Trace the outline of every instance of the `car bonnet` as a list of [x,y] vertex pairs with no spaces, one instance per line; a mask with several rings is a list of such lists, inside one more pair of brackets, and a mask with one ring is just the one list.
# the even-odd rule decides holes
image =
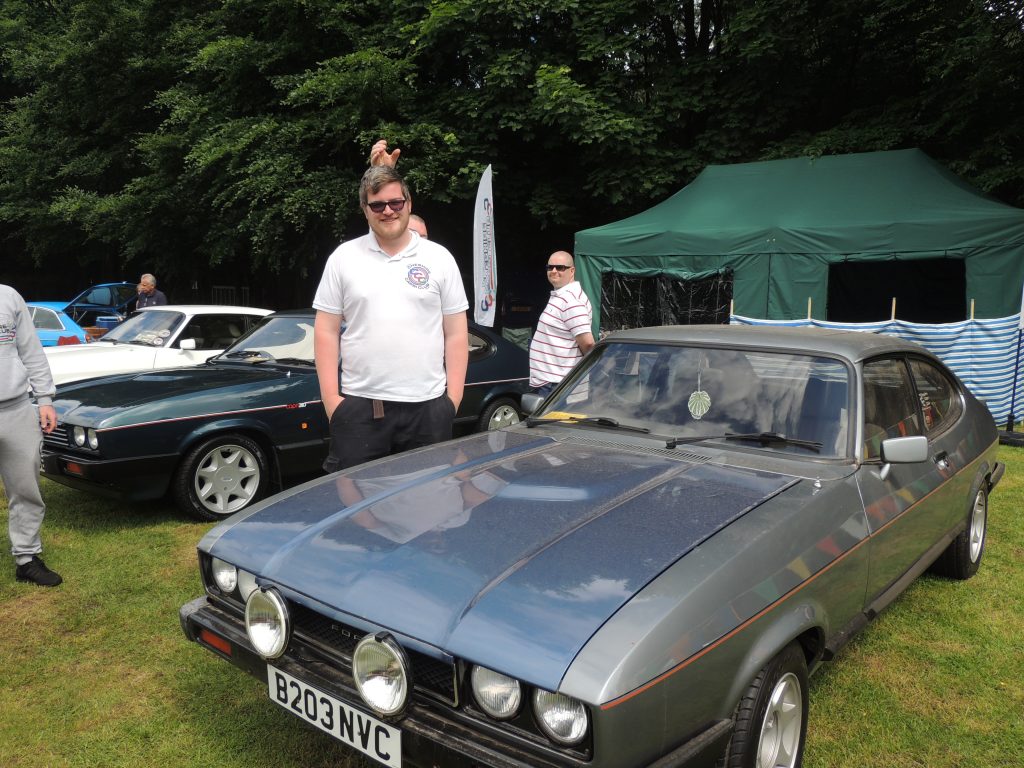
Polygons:
[[209,533],[200,547],[288,590],[292,597],[311,607],[392,630],[546,688],[555,689],[573,658],[599,627],[648,582],[711,535],[796,481],[786,475],[710,465],[705,458],[682,451],[640,451],[613,444],[536,437],[525,431],[490,432],[363,466],[328,477],[226,522]]
[[140,368],[150,368],[156,352],[155,348],[123,344],[117,345],[100,340],[85,346],[77,345],[58,347],[47,352],[47,359],[54,377],[72,376],[76,379],[97,376],[109,371],[131,370],[133,366]]
[[[199,366],[101,377],[60,385],[54,404],[62,421],[70,417],[77,423],[129,424],[141,421],[156,421],[188,415],[220,412],[226,408],[240,405],[230,397],[244,398],[247,406],[252,407],[265,404],[254,400],[260,393],[271,399],[278,383],[285,380],[297,385],[309,377],[289,376],[288,372],[273,368],[257,368],[242,366]],[[168,407],[172,400],[178,403],[174,408]]]

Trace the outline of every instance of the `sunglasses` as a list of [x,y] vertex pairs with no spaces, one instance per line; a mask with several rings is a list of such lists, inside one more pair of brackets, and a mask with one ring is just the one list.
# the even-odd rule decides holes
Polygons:
[[390,207],[395,213],[402,211],[407,200],[403,198],[397,198],[386,201],[374,201],[366,203],[368,208],[375,213],[383,213],[386,207]]
[[573,267],[568,265],[550,264],[546,264],[546,271],[551,271],[553,270],[561,273]]

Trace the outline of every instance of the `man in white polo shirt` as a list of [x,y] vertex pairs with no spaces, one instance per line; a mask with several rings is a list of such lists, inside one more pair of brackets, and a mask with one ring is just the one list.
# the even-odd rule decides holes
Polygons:
[[592,306],[580,283],[576,281],[573,256],[565,251],[557,251],[548,257],[546,268],[548,279],[553,289],[548,303],[540,317],[530,347],[531,385],[538,394],[546,395],[558,384],[578,361],[593,347],[595,342],[592,333]]
[[455,259],[446,249],[408,229],[412,203],[407,184],[392,166],[373,166],[366,171],[359,186],[360,203],[371,231],[338,247],[328,259],[315,299],[315,358],[323,405],[330,420],[331,448],[323,469],[330,472],[395,453],[451,438],[453,418],[462,399],[468,362],[468,302]]

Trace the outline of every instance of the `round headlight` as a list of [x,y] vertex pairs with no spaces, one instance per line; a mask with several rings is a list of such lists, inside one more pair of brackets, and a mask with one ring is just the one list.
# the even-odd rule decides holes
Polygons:
[[256,589],[249,597],[246,603],[245,618],[246,630],[251,643],[258,654],[265,659],[276,658],[283,654],[288,642],[290,627],[287,609],[284,600],[275,589],[260,590]]
[[582,703],[566,695],[537,689],[533,696],[534,709],[541,728],[550,738],[560,744],[567,745],[577,744],[585,737],[588,727],[588,719],[586,709]]
[[246,602],[249,597],[257,588],[255,576],[243,570],[238,570],[237,584],[241,599]]
[[474,696],[480,707],[490,716],[496,719],[502,720],[512,718],[518,712],[522,697],[522,690],[518,680],[486,668],[478,666],[474,666],[471,673],[471,683]]
[[87,439],[89,447],[94,450],[98,450],[98,436],[97,432],[93,429],[87,429]]
[[238,573],[236,567],[218,558],[213,558],[211,564],[211,568],[213,579],[217,586],[222,592],[227,594],[232,592],[236,587],[238,579]]
[[73,436],[74,442],[77,446],[82,447],[86,444],[86,436],[85,429],[80,426],[75,426],[73,429]]
[[353,676],[362,699],[374,710],[383,715],[392,715],[401,711],[405,705],[409,689],[408,665],[404,652],[391,636],[384,632],[376,635],[366,635],[356,646],[352,660]]

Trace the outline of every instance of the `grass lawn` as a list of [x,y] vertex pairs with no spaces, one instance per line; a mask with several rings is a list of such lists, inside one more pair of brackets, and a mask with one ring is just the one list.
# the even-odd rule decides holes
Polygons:
[[[16,584],[6,536],[6,501],[0,496],[0,520],[4,533],[0,572],[0,760],[2,768],[56,768],[61,766],[274,768],[366,766],[325,735],[308,729],[268,700],[265,686],[184,639],[177,616],[179,606],[201,593],[193,547],[209,526],[184,520],[168,505],[131,509],[43,481],[48,513],[43,532],[46,561],[66,579],[56,590]],[[977,577],[961,583],[925,576],[812,679],[810,726],[804,764],[809,768],[860,766],[903,768],[978,768],[1024,766],[1024,449],[1003,447],[999,455],[1009,468],[990,502],[989,539],[984,563]]]

